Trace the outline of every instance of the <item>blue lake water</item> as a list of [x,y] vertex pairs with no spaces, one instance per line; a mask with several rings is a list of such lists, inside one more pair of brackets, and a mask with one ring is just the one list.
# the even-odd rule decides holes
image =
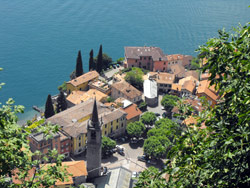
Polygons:
[[244,24],[250,21],[250,4],[249,0],[132,0],[35,0],[0,0],[0,67],[5,68],[0,73],[0,82],[7,83],[0,92],[0,102],[4,103],[9,97],[15,98],[16,104],[23,104],[26,108],[25,113],[19,116],[21,120],[29,118],[34,114],[32,105],[43,106],[48,94],[56,94],[58,85],[69,80],[69,75],[75,67],[77,52],[80,48],[82,52],[84,68],[87,72],[88,66],[89,51],[93,48],[96,56],[101,43],[103,47],[103,51],[108,54],[115,60],[124,56],[124,46],[159,46],[166,54],[179,53],[195,55],[195,49],[206,42],[208,38],[217,37],[217,30],[224,27],[228,30],[239,23]]

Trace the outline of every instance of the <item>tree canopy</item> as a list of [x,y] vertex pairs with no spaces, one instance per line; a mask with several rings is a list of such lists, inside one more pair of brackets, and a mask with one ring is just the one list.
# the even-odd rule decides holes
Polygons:
[[79,49],[76,63],[75,76],[78,77],[84,74],[83,68],[82,61],[81,51]]
[[132,137],[136,137],[139,138],[143,133],[145,129],[146,129],[144,124],[140,121],[135,121],[137,122],[132,122],[127,125],[126,130],[128,134]]
[[108,137],[104,136],[102,138],[102,153],[103,155],[106,154],[107,151],[111,151],[110,150],[115,148],[116,146],[116,141],[113,140]]
[[55,114],[53,105],[51,97],[51,95],[49,94],[46,101],[45,108],[45,113],[44,114],[45,118],[48,118],[54,115]]
[[161,101],[161,105],[169,112],[171,112],[171,110],[174,109],[172,108],[178,104],[176,103],[179,99],[180,98],[174,95],[170,95],[166,94],[162,99]]
[[144,124],[148,125],[153,126],[156,120],[156,115],[152,112],[146,112],[141,116],[141,120]]
[[67,104],[66,99],[64,93],[65,92],[60,91],[60,93],[57,99],[57,103],[56,107],[57,113],[58,113],[67,109]]
[[94,56],[94,53],[92,48],[89,54],[90,58],[89,56],[89,71],[96,70],[96,67],[93,56]]
[[132,70],[126,73],[125,80],[136,88],[140,90],[144,89],[143,88],[143,77],[144,73],[143,72],[140,68],[136,67],[133,67]]
[[99,51],[97,56],[96,71],[99,73],[101,73],[103,65],[103,57],[102,59],[103,55],[102,50],[102,45],[100,45]]

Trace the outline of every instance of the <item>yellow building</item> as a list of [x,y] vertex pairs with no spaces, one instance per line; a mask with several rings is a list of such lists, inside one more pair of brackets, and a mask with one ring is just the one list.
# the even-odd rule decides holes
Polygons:
[[[71,137],[72,141],[71,153],[75,155],[82,153],[86,149],[87,129],[87,121],[92,117],[92,113],[94,101],[94,99],[89,99],[89,100],[59,113],[47,119],[50,123],[57,124]],[[100,121],[102,121],[102,134],[107,136],[114,137],[118,136],[125,133],[126,126],[127,122],[126,117],[127,113],[119,109],[114,110],[110,107],[108,107],[98,102],[97,103],[97,108]]]
[[91,71],[89,72],[84,74],[66,83],[67,93],[69,94],[73,91],[86,91],[88,88],[89,81],[90,82],[98,79],[99,75],[96,71]]

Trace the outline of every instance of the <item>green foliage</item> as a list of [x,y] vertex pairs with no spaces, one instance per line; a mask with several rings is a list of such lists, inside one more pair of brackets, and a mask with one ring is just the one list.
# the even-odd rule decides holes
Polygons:
[[28,126],[28,129],[34,129],[43,124],[44,124],[45,120],[46,119],[42,119],[40,120],[35,122]]
[[93,56],[94,56],[94,53],[92,48],[89,55],[90,56],[89,59],[89,71],[95,70],[96,68],[96,67]]
[[[14,99],[9,99],[5,105],[0,106],[0,149],[1,153],[0,158],[0,187],[49,187],[55,184],[56,181],[59,180],[64,181],[64,177],[68,175],[66,172],[65,168],[61,166],[61,161],[63,156],[59,155],[55,150],[50,151],[47,155],[42,157],[40,152],[32,153],[29,150],[28,132],[25,131],[24,127],[18,125],[17,122],[18,119],[16,114],[21,112],[23,112],[23,106],[14,106]],[[36,155],[39,155],[46,162],[53,159],[56,164],[52,167],[44,168],[44,165],[42,165],[40,160],[31,161],[31,158]],[[58,131],[58,126],[45,125],[47,126],[35,129],[38,131],[42,131],[47,137],[49,132],[53,133]],[[12,177],[14,170],[18,170],[17,178],[22,182],[21,185],[11,184],[5,178]],[[29,177],[28,172],[33,168],[38,167],[35,171],[33,176]]]
[[122,63],[123,62],[125,58],[123,57],[121,57],[117,59],[117,63]]
[[81,51],[79,49],[78,54],[78,55],[76,63],[75,76],[78,77],[84,74],[83,68],[82,61]]
[[102,45],[100,45],[99,51],[97,56],[96,67],[96,71],[99,73],[101,73],[103,66],[102,50]]
[[61,90],[60,93],[57,99],[57,103],[56,107],[57,113],[58,113],[67,109],[67,104],[65,96],[63,92]]
[[138,105],[140,106],[138,106],[140,110],[144,111],[147,110],[147,103],[144,101],[143,101]]
[[141,117],[142,124],[143,123],[147,125],[153,126],[156,120],[156,115],[152,112],[145,112]]
[[54,115],[55,114],[53,105],[50,93],[47,98],[46,104],[45,107],[45,113],[44,114],[45,118],[48,118]]
[[108,96],[107,98],[107,102],[110,102],[108,103],[113,102],[114,102],[114,99],[112,97]]
[[143,79],[142,79],[144,74],[142,70],[140,68],[134,67],[133,66],[132,70],[126,73],[125,80],[136,88],[140,90],[144,89],[143,88]]
[[102,69],[107,69],[112,62],[112,58],[105,53],[104,52],[102,57],[103,61],[103,65]]
[[174,138],[179,136],[181,132],[181,130],[180,126],[176,123],[169,119],[165,118],[166,119],[161,119],[155,123],[155,127],[148,131],[147,136],[148,138],[145,140],[143,148],[145,154],[154,158],[165,157],[168,150],[173,146],[175,142]]
[[191,70],[195,70],[200,69],[200,60],[199,59],[194,57],[191,62],[190,70],[191,68]]
[[[144,141],[143,149],[144,153],[148,156],[151,156],[153,158],[158,158],[164,155],[165,153],[166,155],[166,149],[161,143],[159,139],[160,138],[154,137],[156,136],[152,136],[150,137]],[[166,138],[167,137],[162,137],[162,139]]]
[[58,90],[61,91],[66,92],[67,90],[66,81],[64,81],[62,85],[58,86]]
[[126,130],[128,134],[132,137],[136,137],[139,138],[143,133],[146,128],[144,124],[140,121],[135,121],[137,122],[132,122],[127,125]]
[[168,95],[168,94],[164,96],[161,101],[161,105],[164,106],[164,107],[168,112],[172,112],[170,111],[174,108],[173,107],[177,105],[177,102],[180,98],[174,95]]
[[113,140],[108,137],[104,136],[102,138],[102,152],[104,155],[107,151],[111,151],[110,150],[115,148],[116,146],[116,141]]
[[143,171],[140,175],[138,180],[135,185],[135,188],[163,188],[167,187],[167,182],[165,178],[163,177],[163,173],[159,172],[159,170],[157,168],[150,166],[148,169]]

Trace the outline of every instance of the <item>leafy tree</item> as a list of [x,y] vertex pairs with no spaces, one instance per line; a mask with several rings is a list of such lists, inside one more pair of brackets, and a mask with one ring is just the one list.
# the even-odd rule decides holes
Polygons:
[[89,56],[90,54],[89,61],[89,71],[94,70],[96,70],[96,68],[93,56],[94,54],[93,49],[91,49],[90,53]]
[[67,90],[66,82],[64,81],[62,85],[58,86],[58,90],[61,91],[66,92]]
[[57,106],[56,104],[57,109],[57,113],[58,113],[67,109],[67,104],[66,99],[64,93],[65,92],[60,91],[60,93],[57,99]]
[[140,110],[145,111],[147,110],[147,103],[144,101],[143,101],[138,105],[140,106],[138,106]]
[[99,73],[101,73],[103,65],[103,60],[102,56],[103,58],[102,49],[102,45],[100,45],[99,52],[98,53],[96,67],[96,71]]
[[[56,150],[49,151],[48,155],[43,157],[44,162],[48,162],[48,158],[52,159],[56,163],[53,167],[48,165],[45,169],[40,160],[31,160],[34,155],[39,155],[42,153],[38,152],[34,154],[30,152],[28,137],[30,132],[37,131],[43,132],[47,139],[51,138],[51,135],[48,134],[49,132],[54,133],[58,130],[58,126],[47,124],[41,127],[34,130],[21,126],[17,124],[17,113],[23,113],[24,107],[22,106],[14,106],[14,99],[9,99],[5,104],[0,106],[0,149],[1,153],[0,158],[0,187],[30,187],[34,188],[43,187],[49,187],[54,186],[57,180],[64,181],[66,176],[68,176],[68,173],[66,173],[65,168],[62,167],[61,162],[63,156],[57,154]],[[16,175],[21,184],[19,185],[11,183],[10,179],[12,175]],[[32,169],[35,169],[34,175],[30,177],[28,172]]]
[[172,112],[170,111],[174,108],[173,107],[177,105],[177,102],[179,99],[180,98],[174,95],[170,95],[166,94],[162,99],[161,101],[161,105],[165,107],[164,108],[169,112]]
[[70,74],[70,80],[72,80],[76,78],[76,71],[75,70],[71,72],[73,73]]
[[102,154],[105,155],[107,151],[111,151],[110,150],[115,148],[116,146],[116,141],[113,140],[108,137],[104,136],[102,138]]
[[146,129],[144,124],[140,121],[135,121],[137,122],[132,122],[127,125],[126,130],[128,134],[132,137],[136,137],[139,138],[143,133],[145,129]]
[[75,76],[78,77],[84,74],[83,68],[82,61],[81,51],[79,49],[77,59],[75,72]]
[[105,53],[103,53],[102,57],[103,63],[103,67],[101,68],[106,69],[107,69],[112,62],[112,58],[110,57]]
[[191,63],[190,69],[192,70],[196,70],[200,68],[200,60],[199,59],[194,57],[191,62]]
[[163,176],[163,172],[158,172],[160,171],[156,168],[152,166],[150,166],[150,167],[142,172],[139,176],[139,178],[135,185],[135,188],[161,188],[167,187],[167,182],[165,178]]
[[44,114],[45,118],[48,118],[54,115],[55,114],[53,105],[51,95],[49,94],[47,98],[46,104],[45,107],[45,113]]
[[132,70],[126,73],[125,80],[136,88],[140,90],[144,89],[143,88],[143,80],[142,78],[144,74],[143,73],[141,69],[136,67],[133,67]]
[[[155,136],[152,136],[150,137],[144,141],[143,150],[146,155],[149,156],[153,158],[158,158],[164,155],[165,153],[166,155],[166,148],[161,143],[159,139]],[[162,136],[163,138],[161,139],[167,140],[167,138],[166,137]]]
[[121,57],[117,59],[117,63],[122,63],[123,62],[125,58],[123,57]]
[[108,96],[107,98],[107,102],[110,102],[108,103],[113,102],[114,102],[114,99],[112,97]]
[[[250,187],[250,181],[249,177],[250,171],[250,154],[249,156],[250,146],[249,138],[250,132],[249,122],[250,120],[249,112],[250,106],[250,71],[249,66],[250,58],[249,53],[250,31],[250,22],[246,26],[237,28],[231,34],[222,30],[219,31],[219,37],[215,38],[209,39],[206,45],[200,47],[201,58],[206,58],[208,61],[203,69],[203,73],[208,70],[211,75],[209,79],[211,85],[215,85],[221,96],[219,103],[212,109],[207,112],[204,116],[200,116],[198,123],[192,127],[187,126],[180,136],[176,138],[175,144],[168,153],[168,159],[166,173],[169,174],[168,183],[166,187]],[[203,129],[199,128],[204,121],[207,128]]]
[[156,120],[156,116],[155,113],[151,112],[145,112],[141,117],[142,124],[143,123],[147,125],[153,126]]

